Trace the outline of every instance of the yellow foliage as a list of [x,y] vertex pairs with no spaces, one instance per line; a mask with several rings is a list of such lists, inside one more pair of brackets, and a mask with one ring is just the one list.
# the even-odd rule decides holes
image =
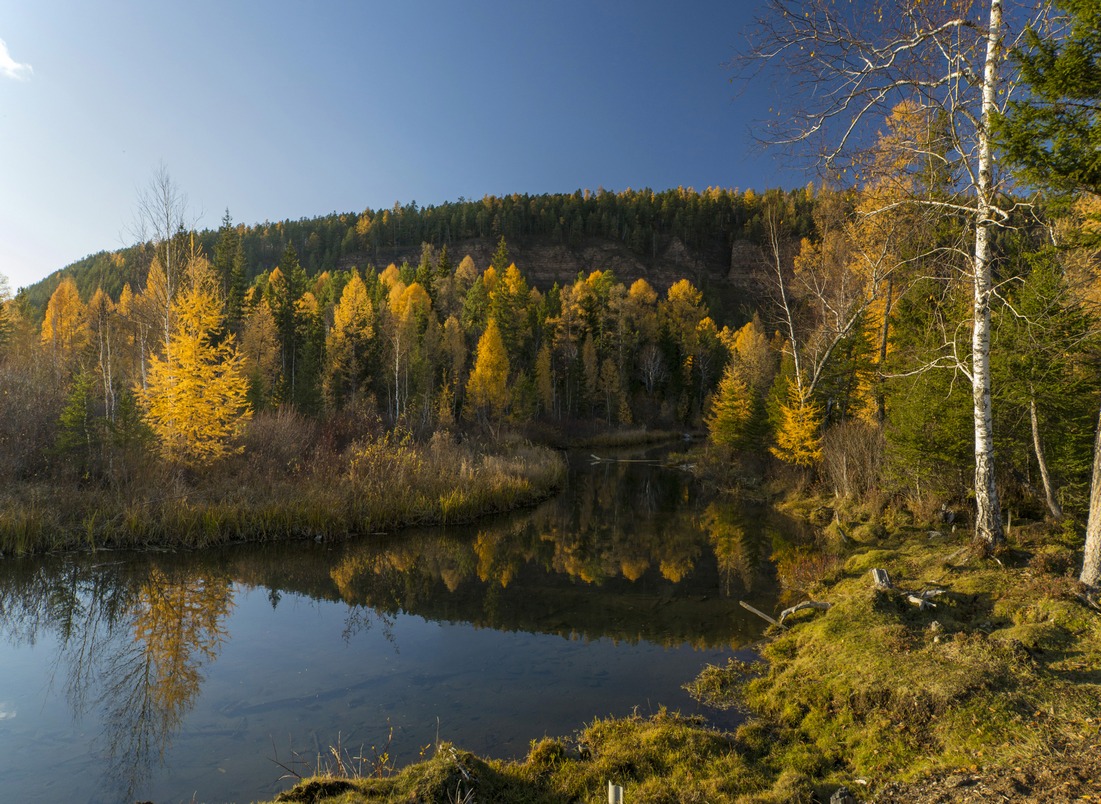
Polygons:
[[495,320],[491,319],[477,345],[475,363],[466,387],[468,401],[475,410],[486,413],[495,418],[502,416],[509,402],[508,376],[509,372],[509,360],[499,328]]
[[233,451],[230,441],[241,432],[251,413],[246,400],[247,381],[242,370],[241,359],[230,335],[219,343],[213,342],[223,321],[212,269],[204,257],[192,258],[187,269],[189,282],[173,304],[177,325],[169,340],[164,358],[151,357],[146,387],[136,387],[135,392],[144,410],[145,419],[159,439],[162,453],[168,460],[194,466],[206,464]]
[[747,385],[740,375],[737,364],[732,362],[727,365],[716,393],[713,398],[711,411],[706,421],[711,440],[715,443],[724,446],[738,446],[746,435],[746,426],[750,420],[752,412],[751,395]]
[[769,450],[777,457],[786,462],[807,467],[813,466],[821,459],[821,445],[819,432],[821,420],[821,407],[811,399],[808,393],[800,391],[798,385],[794,382],[789,385],[788,401],[780,406],[780,421],[776,434],[776,444]]
[[71,361],[86,342],[88,333],[88,325],[85,305],[81,300],[75,283],[71,277],[65,277],[49,299],[41,332],[41,341],[51,349],[56,364],[60,367]]

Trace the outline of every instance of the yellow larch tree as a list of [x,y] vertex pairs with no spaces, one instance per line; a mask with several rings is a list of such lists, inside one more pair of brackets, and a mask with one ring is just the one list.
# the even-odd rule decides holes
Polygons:
[[261,298],[252,307],[244,322],[241,334],[239,353],[242,359],[242,369],[251,386],[251,398],[255,406],[262,407],[274,399],[280,374],[280,346],[278,328],[268,302]]
[[50,351],[58,377],[63,378],[68,374],[78,354],[86,343],[88,335],[88,327],[86,307],[80,298],[76,285],[71,277],[64,277],[49,300],[41,331],[41,341]]
[[813,467],[821,458],[821,447],[820,430],[822,419],[821,407],[811,397],[807,384],[793,381],[789,384],[787,400],[780,405],[780,418],[775,435],[775,445],[769,449],[772,454],[786,462],[805,467]]
[[367,350],[374,333],[374,311],[366,286],[358,272],[354,273],[342,292],[339,303],[333,309],[333,323],[326,340],[327,369],[324,381],[325,395],[331,406],[339,407],[346,402],[355,400],[366,369]]
[[492,425],[500,420],[506,411],[510,396],[508,385],[509,361],[502,336],[495,320],[491,319],[477,345],[474,366],[469,378],[466,389],[468,409],[483,421]]
[[712,442],[721,446],[732,447],[740,446],[745,439],[747,427],[752,414],[752,399],[750,389],[742,378],[737,364],[733,360],[727,365],[717,390],[712,399],[711,410],[705,421]]
[[232,335],[215,342],[223,323],[222,306],[217,294],[217,284],[211,264],[201,255],[191,257],[187,267],[186,283],[173,303],[176,327],[169,339],[164,358],[155,356],[151,358],[145,387],[135,388],[147,422],[159,439],[162,453],[167,460],[191,466],[207,464],[233,452],[232,441],[241,431],[252,413],[246,398],[248,385]]

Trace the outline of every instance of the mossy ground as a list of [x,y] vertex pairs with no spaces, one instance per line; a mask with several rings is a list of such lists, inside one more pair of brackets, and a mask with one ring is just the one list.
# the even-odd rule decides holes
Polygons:
[[[801,620],[765,646],[768,673],[743,685],[746,705],[759,716],[740,736],[749,741],[753,732],[761,733],[768,762],[776,768],[797,769],[811,778],[843,782],[862,777],[873,788],[889,780],[907,779],[956,767],[1011,766],[1077,739],[1098,722],[1100,685],[1101,617],[1084,603],[1072,578],[1043,571],[1035,557],[1058,547],[1020,544],[998,562],[978,557],[955,541],[932,546],[927,533],[914,533],[894,545],[854,550],[834,577],[821,583],[814,595],[835,604],[826,614],[800,613]],[[945,589],[933,608],[922,611],[895,592],[876,591],[869,574],[873,566],[888,570],[897,587],[909,590]]]
[[[800,594],[833,604],[827,612],[807,610],[794,615],[762,648],[765,665],[737,663],[707,669],[690,687],[699,698],[718,707],[739,706],[751,716],[734,734],[718,733],[699,721],[662,712],[657,717],[596,721],[570,743],[544,739],[522,763],[467,759],[480,801],[603,801],[608,780],[624,785],[630,802],[695,801],[793,802],[825,801],[838,786],[846,785],[862,800],[905,801],[983,800],[985,793],[1027,801],[1074,800],[1097,791],[1090,768],[1101,771],[1097,748],[1101,711],[1101,614],[1091,607],[1072,575],[1079,559],[1074,533],[1038,524],[1014,529],[1008,549],[995,560],[973,552],[965,534],[902,527],[886,538],[883,529],[835,519],[847,536],[825,542],[816,552],[786,556],[784,571],[801,580]],[[455,764],[450,755],[440,755],[388,779],[354,781],[337,796],[310,797],[302,784],[287,794],[292,801],[457,801],[464,787],[446,770]],[[872,568],[886,569],[898,590],[944,589],[932,608],[920,610],[895,591],[877,591],[869,574]],[[808,561],[820,577],[808,582]]]

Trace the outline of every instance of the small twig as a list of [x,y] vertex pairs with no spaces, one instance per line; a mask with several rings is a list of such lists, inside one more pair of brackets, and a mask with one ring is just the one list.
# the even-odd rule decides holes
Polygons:
[[292,777],[300,781],[304,778],[298,773],[278,760],[278,752],[274,741],[274,737],[271,737],[272,744],[275,755],[275,758],[270,760],[275,764],[287,772],[279,778],[280,780]]
[[1075,597],[1090,609],[1101,612],[1101,605],[1087,594],[1079,594]]

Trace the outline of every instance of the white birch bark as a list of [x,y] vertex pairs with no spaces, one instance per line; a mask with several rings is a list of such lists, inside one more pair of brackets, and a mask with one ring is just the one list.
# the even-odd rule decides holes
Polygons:
[[1101,583],[1101,416],[1099,422],[1095,440],[1089,508],[1083,564],[1079,579],[1082,584],[1096,589]]
[[1030,401],[1030,420],[1034,450],[1038,465],[1044,490],[1046,502],[1052,517],[1057,520],[1063,518],[1063,513],[1060,503],[1058,502],[1043,448],[1043,444],[1040,433],[1037,406],[1034,396]]
[[972,336],[972,383],[974,414],[976,516],[974,541],[987,553],[997,549],[1004,541],[995,474],[990,363],[991,236],[993,225],[993,157],[990,139],[991,118],[996,109],[998,70],[1002,47],[1001,37],[1002,15],[1001,0],[991,0],[982,91],[981,116],[978,133],[977,200],[973,279],[974,286]]

